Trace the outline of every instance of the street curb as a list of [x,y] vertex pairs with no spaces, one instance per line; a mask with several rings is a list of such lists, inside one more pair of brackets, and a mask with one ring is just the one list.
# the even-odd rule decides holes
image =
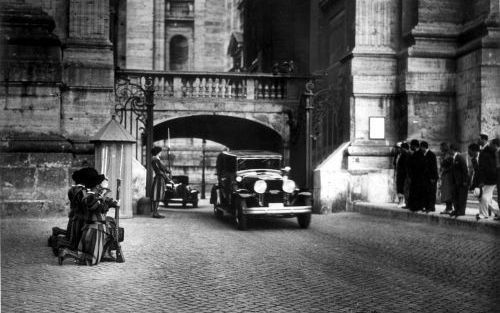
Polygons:
[[468,215],[457,218],[453,218],[449,216],[436,213],[432,213],[412,212],[408,210],[399,208],[395,204],[379,203],[354,202],[351,209],[349,211],[367,215],[411,221],[426,223],[443,226],[456,227],[467,229],[469,230],[495,234],[500,234],[500,221],[484,220],[476,221],[475,216],[471,215]]

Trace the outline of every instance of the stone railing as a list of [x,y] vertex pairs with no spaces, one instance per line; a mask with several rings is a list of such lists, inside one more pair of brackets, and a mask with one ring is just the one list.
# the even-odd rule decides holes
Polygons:
[[304,89],[306,78],[302,77],[287,75],[276,75],[261,73],[203,72],[175,72],[155,71],[133,70],[116,70],[116,80],[129,79],[131,83],[145,86],[146,77],[152,77],[155,90],[155,96],[162,97],[191,98],[219,98],[246,99],[250,100],[261,99],[273,99],[277,100],[292,99],[298,99],[300,94]]

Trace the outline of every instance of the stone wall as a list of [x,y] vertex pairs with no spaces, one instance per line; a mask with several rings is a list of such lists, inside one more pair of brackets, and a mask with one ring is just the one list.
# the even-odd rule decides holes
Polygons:
[[74,171],[84,166],[93,166],[93,155],[77,155],[66,153],[26,152],[28,153],[2,152],[0,156],[0,200],[1,204],[0,217],[42,217],[48,215],[67,215],[69,208],[68,204],[67,191],[73,183],[71,176]]
[[0,118],[0,151],[2,158],[0,169],[2,196],[2,216],[42,216],[46,214],[66,214],[67,189],[71,183],[71,175],[74,170],[87,164],[93,164],[93,147],[87,140],[110,118],[113,105],[110,96],[113,89],[114,78],[112,45],[109,40],[109,7],[107,1],[11,1],[2,4],[0,11],[2,25],[0,30],[2,51],[0,56],[1,66],[0,104],[3,112]]

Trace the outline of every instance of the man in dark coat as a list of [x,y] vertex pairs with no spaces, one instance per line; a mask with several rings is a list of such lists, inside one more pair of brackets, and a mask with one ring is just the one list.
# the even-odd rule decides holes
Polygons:
[[471,160],[471,165],[469,169],[469,190],[473,191],[475,188],[479,187],[478,174],[479,169],[478,158],[479,153],[480,149],[479,145],[475,143],[473,143],[468,146],[468,154]]
[[418,211],[424,209],[424,202],[426,198],[425,191],[425,176],[424,178],[425,160],[424,155],[420,148],[418,140],[412,140],[410,144],[410,149],[412,152],[408,159],[408,173],[410,181],[409,195],[409,199],[408,206],[411,211]]
[[466,207],[468,190],[469,180],[467,165],[465,159],[461,156],[459,152],[458,145],[454,144],[450,144],[450,149],[453,155],[452,175],[453,177],[453,203],[454,209],[449,215],[456,217],[465,215],[465,211]]
[[420,149],[424,156],[424,164],[425,164],[423,173],[424,177],[424,201],[423,203],[425,212],[434,212],[435,210],[436,197],[437,185],[437,181],[439,177],[437,167],[437,159],[435,154],[430,150],[427,141],[421,141],[420,145]]
[[489,144],[485,144],[480,152],[478,161],[479,165],[478,178],[478,184],[480,189],[480,192],[475,191],[476,194],[480,193],[481,195],[479,206],[479,214],[476,215],[476,219],[488,218],[488,210],[491,210],[496,216],[500,215],[498,204],[495,200],[492,199],[493,191],[497,183],[496,161],[497,145],[498,141],[492,140]]
[[403,201],[408,201],[405,191],[405,188],[407,184],[407,162],[409,154],[409,145],[405,142],[396,144],[397,149],[395,157],[393,162],[395,170],[396,188],[398,199],[398,206],[401,207],[403,206]]

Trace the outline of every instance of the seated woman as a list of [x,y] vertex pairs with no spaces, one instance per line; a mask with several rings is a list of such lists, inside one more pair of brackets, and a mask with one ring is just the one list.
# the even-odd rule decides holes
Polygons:
[[70,202],[70,208],[68,216],[69,220],[66,229],[62,229],[58,227],[52,227],[52,236],[49,237],[49,246],[52,247],[54,255],[58,255],[59,249],[65,247],[76,251],[80,238],[81,238],[82,228],[84,224],[84,218],[79,209],[79,203],[85,194],[86,190],[84,178],[87,168],[83,168],[73,173],[72,178],[75,183],[68,191],[68,198]]
[[109,251],[116,232],[116,225],[113,218],[105,216],[110,208],[118,206],[117,202],[111,198],[104,196],[107,189],[100,185],[105,179],[104,174],[100,174],[93,167],[84,174],[87,190],[85,194],[79,201],[78,207],[84,218],[84,223],[78,244],[77,251],[66,248],[59,250],[59,265],[63,262],[66,257],[73,257],[83,264],[91,265],[95,265],[104,259],[115,261]]

